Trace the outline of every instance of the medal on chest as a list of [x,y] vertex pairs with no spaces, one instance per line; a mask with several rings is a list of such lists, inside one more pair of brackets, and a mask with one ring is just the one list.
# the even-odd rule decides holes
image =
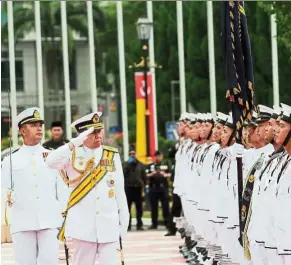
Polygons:
[[43,152],[42,155],[45,162],[48,155],[48,152]]
[[114,172],[116,169],[114,163],[114,161],[112,160],[110,160],[106,158],[105,159],[101,159],[100,162],[100,166],[101,170],[109,171],[110,172]]

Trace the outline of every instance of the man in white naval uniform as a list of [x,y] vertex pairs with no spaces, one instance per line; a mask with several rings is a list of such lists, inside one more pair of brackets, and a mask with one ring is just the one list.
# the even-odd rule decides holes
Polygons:
[[286,151],[289,155],[285,161],[277,178],[277,184],[275,204],[274,203],[275,211],[275,224],[277,247],[278,253],[281,257],[282,261],[282,264],[287,265],[291,264],[291,228],[290,224],[291,220],[291,215],[289,210],[291,202],[291,139],[291,107],[285,104],[281,104],[282,110],[282,114],[279,119],[279,125],[277,135],[277,141],[283,145]]
[[64,214],[65,220],[62,228],[58,236],[61,241],[64,237],[73,239],[73,245],[75,249],[73,260],[73,265],[94,265],[98,253],[100,264],[105,265],[116,265],[116,250],[119,239],[125,237],[129,223],[129,214],[126,196],[124,189],[124,177],[120,158],[117,149],[102,145],[102,130],[104,126],[100,119],[102,113],[98,112],[94,112],[83,117],[72,123],[79,134],[76,138],[71,139],[69,143],[51,152],[47,158],[47,164],[52,168],[66,171],[69,179],[68,183],[70,187],[71,193],[68,203],[67,209]]
[[58,265],[58,258],[59,242],[57,239],[58,228],[62,225],[62,212],[65,208],[68,194],[68,189],[62,180],[58,171],[49,168],[45,162],[46,157],[50,151],[42,147],[40,143],[43,135],[43,130],[42,126],[44,121],[41,116],[39,108],[34,107],[25,110],[16,117],[18,129],[24,140],[24,144],[15,152],[11,156],[7,156],[3,161],[2,168],[2,188],[3,194],[7,195],[7,201],[12,208],[11,229],[14,253],[16,265]]
[[[274,148],[269,139],[265,137],[266,133],[273,110],[265,105],[258,105],[259,111],[258,116],[250,123],[253,123],[253,127],[250,131],[251,138],[250,141],[254,146],[253,157],[253,163],[248,168],[248,173],[245,180],[245,186],[243,194],[244,199],[243,202],[243,208],[245,213],[245,217],[249,220],[244,227],[244,235],[248,237],[251,259],[253,264],[267,264],[265,252],[264,241],[259,241],[262,225],[262,220],[260,221],[261,212],[263,211],[258,194],[260,189],[260,182],[258,177],[265,163],[269,160],[269,155],[273,154]],[[249,199],[251,201],[248,205]]]

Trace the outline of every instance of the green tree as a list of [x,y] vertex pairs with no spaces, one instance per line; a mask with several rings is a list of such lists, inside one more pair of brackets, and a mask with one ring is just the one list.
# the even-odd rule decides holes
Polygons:
[[[61,31],[61,10],[59,1],[41,1],[40,3],[41,31],[43,39],[43,45],[44,59],[46,66],[46,72],[48,79],[50,89],[55,91],[63,88],[62,47],[62,42],[60,41]],[[67,1],[67,17],[68,39],[69,58],[72,59],[73,52],[75,48],[75,44],[73,34],[76,33],[86,37],[88,32],[87,25],[87,19],[86,2],[81,2]],[[14,20],[15,40],[17,41],[26,34],[36,29],[35,28],[34,1],[23,1],[21,2],[14,3]],[[94,26],[97,30],[104,29],[104,16],[99,7],[97,2],[93,2],[93,14]],[[2,24],[2,40],[4,43],[7,41],[8,35],[7,21]],[[6,5],[4,5],[4,10],[6,10]],[[98,43],[98,39],[94,40]]]

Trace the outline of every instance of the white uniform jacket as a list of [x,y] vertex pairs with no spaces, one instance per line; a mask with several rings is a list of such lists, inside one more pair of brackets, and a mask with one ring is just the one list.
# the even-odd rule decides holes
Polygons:
[[[129,212],[124,187],[124,179],[122,167],[119,154],[116,151],[113,158],[115,171],[108,171],[99,183],[79,202],[70,209],[67,214],[65,233],[66,237],[92,242],[105,243],[118,241],[119,237],[126,234],[129,222]],[[94,157],[95,168],[99,164],[103,153],[103,147],[92,149],[82,146],[75,149],[75,163],[73,166],[73,153],[67,144],[49,153],[46,163],[53,168],[66,170],[69,179],[73,179],[81,175],[73,168],[84,169],[86,163],[90,158]],[[72,192],[76,187],[70,187]]]
[[[11,211],[11,233],[26,231],[30,231],[61,227],[62,221],[62,212],[65,209],[69,192],[68,188],[61,178],[59,172],[48,167],[45,161],[46,157],[50,151],[39,145],[33,146],[28,146],[24,145],[17,151],[13,153],[11,157],[12,165],[12,186],[15,194],[12,199],[14,200]],[[11,189],[10,156],[4,158],[2,165],[2,198],[6,201],[7,190]]]

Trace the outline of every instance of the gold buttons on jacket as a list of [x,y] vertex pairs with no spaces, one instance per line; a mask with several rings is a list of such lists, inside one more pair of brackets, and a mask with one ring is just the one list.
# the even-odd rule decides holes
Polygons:
[[35,171],[33,174],[33,176],[37,176],[38,175]]
[[35,187],[36,188],[39,186],[36,184]]
[[96,214],[99,214],[99,211],[96,211]]
[[101,197],[96,197],[96,200],[99,200],[100,198]]
[[37,196],[36,199],[39,199],[39,196]]

